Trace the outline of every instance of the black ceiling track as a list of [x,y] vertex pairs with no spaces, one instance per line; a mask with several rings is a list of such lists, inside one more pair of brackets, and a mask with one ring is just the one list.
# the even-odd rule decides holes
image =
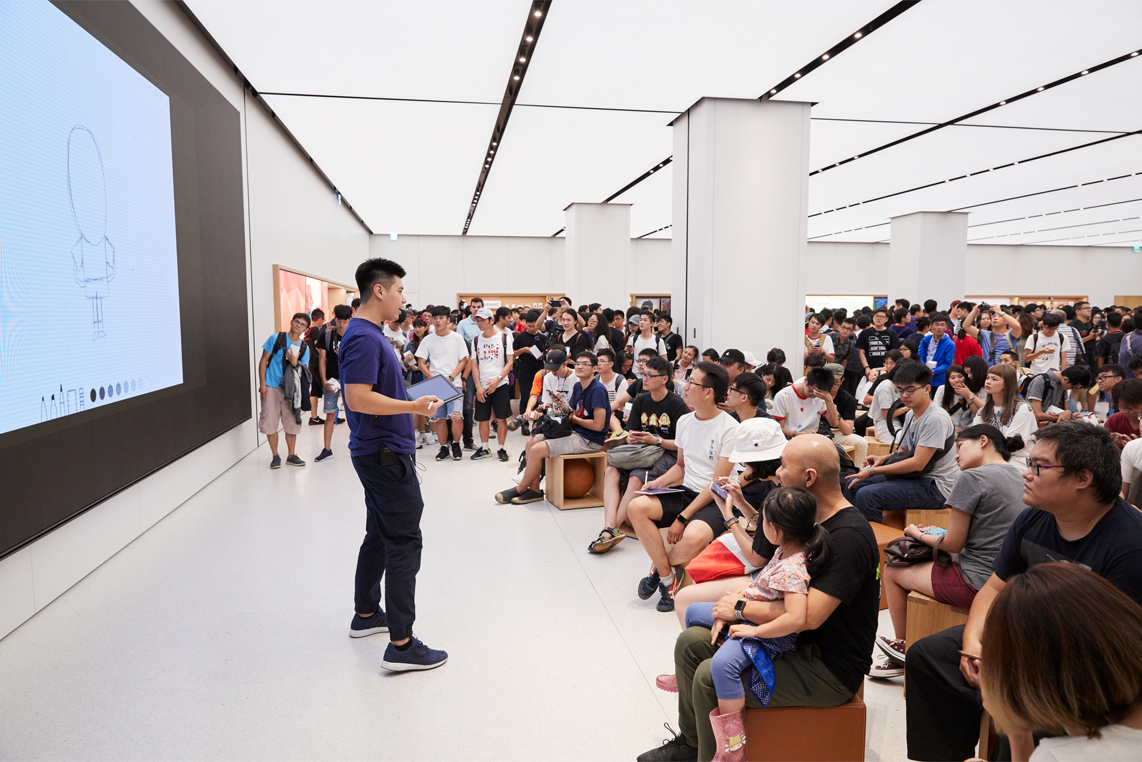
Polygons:
[[947,121],[936,124],[912,134],[860,153],[851,157],[810,172],[810,176],[824,172],[923,136],[944,128],[1038,94],[1129,60],[1138,56],[1140,51],[1133,51],[1100,64],[1024,92]]
[[535,0],[530,7],[527,19],[513,63],[505,91],[493,129],[487,151],[484,156],[474,193],[461,234],[466,236],[473,218],[513,108],[521,88],[551,4],[551,0]]
[[653,174],[672,162],[672,156],[669,156],[655,166],[638,177],[616,192],[604,199],[602,203],[607,203],[630,189],[639,183],[648,178]]

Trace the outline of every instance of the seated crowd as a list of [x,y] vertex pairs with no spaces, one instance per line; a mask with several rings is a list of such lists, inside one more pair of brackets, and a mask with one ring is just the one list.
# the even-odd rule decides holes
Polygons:
[[[472,459],[489,456],[490,419],[495,419],[501,461],[509,431],[526,435],[517,484],[494,495],[500,504],[542,501],[546,458],[607,451],[602,529],[586,550],[605,555],[632,535],[650,559],[650,571],[631,587],[680,622],[673,670],[658,677],[658,687],[678,694],[679,733],[639,760],[738,760],[765,738],[744,737],[746,708],[844,705],[860,690],[864,679],[907,676],[907,753],[912,760],[962,760],[974,756],[984,706],[1001,732],[1000,759],[1134,759],[1142,745],[1142,663],[1136,653],[1142,627],[1142,404],[1142,309],[1093,308],[1086,301],[1049,311],[1044,305],[912,304],[899,299],[894,308],[806,312],[804,375],[794,379],[781,348],[769,349],[764,362],[747,350],[687,347],[665,312],[552,302],[545,310],[487,309],[475,298],[468,318],[436,306],[428,319],[408,313],[390,336],[409,359],[410,381],[445,374],[465,395],[436,413],[437,459],[460,458],[460,440],[471,439],[470,407],[481,437]],[[946,527],[908,524],[901,533],[921,551],[908,563],[882,566],[874,526],[906,510],[948,511]],[[969,612],[966,624],[905,644],[909,591]],[[882,584],[892,625],[893,637],[876,637]],[[430,443],[426,421],[417,421],[422,443]],[[510,413],[513,391],[520,415]]]

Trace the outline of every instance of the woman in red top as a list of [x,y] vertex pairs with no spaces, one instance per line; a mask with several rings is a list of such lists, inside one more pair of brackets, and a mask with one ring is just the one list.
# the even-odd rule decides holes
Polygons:
[[1140,437],[1140,422],[1139,417],[1142,413],[1142,379],[1131,379],[1117,384],[1114,390],[1119,411],[1110,416],[1105,423],[1105,427],[1110,433],[1117,447],[1121,450],[1127,442]]

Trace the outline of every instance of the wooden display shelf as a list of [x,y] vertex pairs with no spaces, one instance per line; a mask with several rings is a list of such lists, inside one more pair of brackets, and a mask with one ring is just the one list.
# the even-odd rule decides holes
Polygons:
[[[602,506],[605,474],[608,461],[606,450],[594,453],[580,454],[546,458],[546,499],[561,510],[567,510]],[[567,460],[582,459],[590,461],[594,469],[595,475],[594,483],[588,493],[582,497],[568,499],[564,497],[564,465]]]

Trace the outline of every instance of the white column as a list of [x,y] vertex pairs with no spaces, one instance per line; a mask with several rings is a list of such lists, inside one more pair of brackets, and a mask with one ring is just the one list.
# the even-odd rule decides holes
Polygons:
[[610,203],[573,203],[566,208],[566,238],[565,249],[566,291],[574,306],[596,302],[611,308],[629,305],[631,295],[627,281],[628,268],[627,264],[630,254],[630,205]]
[[787,355],[787,365],[796,378],[802,366],[805,288],[799,270],[807,249],[807,207],[810,103],[703,98],[674,121],[672,253],[672,303],[674,324],[686,343],[722,351],[730,347],[752,352],[762,361],[770,347],[781,347]]
[[916,212],[891,219],[889,262],[890,281],[886,281],[890,303],[897,297],[909,298],[913,303],[922,303],[928,299],[936,300],[941,311],[947,311],[952,300],[962,300],[965,295],[965,270],[966,266],[968,214],[961,212]]

